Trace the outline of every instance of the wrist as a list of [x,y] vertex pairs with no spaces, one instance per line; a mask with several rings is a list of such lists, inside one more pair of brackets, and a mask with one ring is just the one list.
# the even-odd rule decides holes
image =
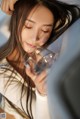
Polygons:
[[41,100],[45,101],[47,99],[47,95],[44,95],[38,92],[40,91],[36,90],[36,93],[35,91],[37,98],[39,98]]

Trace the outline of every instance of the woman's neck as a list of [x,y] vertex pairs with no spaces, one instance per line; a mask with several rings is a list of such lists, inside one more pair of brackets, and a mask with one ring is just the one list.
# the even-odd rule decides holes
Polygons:
[[[13,52],[8,56],[6,57],[8,58],[6,58],[9,63],[21,76],[25,79],[25,76],[23,74],[24,69],[24,65],[22,61],[22,57],[19,55],[19,52],[17,48],[15,48]],[[34,87],[34,84],[31,80],[31,86]]]
[[21,74],[22,71],[24,67],[23,63],[21,63],[21,58],[19,54],[19,52],[17,48],[15,48],[11,54],[6,57],[8,58],[6,58],[8,62],[9,62],[11,66]]
[[19,52],[17,48],[16,48],[10,53],[12,54],[9,54],[7,58],[9,61],[13,61],[13,62],[18,60],[19,58]]

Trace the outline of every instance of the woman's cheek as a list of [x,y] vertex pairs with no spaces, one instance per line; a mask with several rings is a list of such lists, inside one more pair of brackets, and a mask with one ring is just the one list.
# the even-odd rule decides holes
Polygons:
[[27,30],[23,30],[21,34],[22,40],[22,42],[25,41],[26,38],[27,40],[26,36],[27,38],[26,31]]
[[49,37],[46,37],[44,38],[39,41],[39,45],[42,46],[43,45],[48,41]]

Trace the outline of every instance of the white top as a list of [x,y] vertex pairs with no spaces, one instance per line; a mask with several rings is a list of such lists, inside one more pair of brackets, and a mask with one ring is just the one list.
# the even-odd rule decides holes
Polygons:
[[[15,77],[14,82],[9,83],[11,82],[8,83],[8,85],[7,83],[8,87],[5,86],[7,81],[8,81],[8,77],[6,76],[10,76],[12,72],[10,70],[14,70],[13,69],[13,67],[8,63],[6,59],[5,59],[1,61],[0,64],[0,93],[4,95],[6,96],[4,97],[8,97],[6,98],[18,107],[23,111],[22,107],[21,106],[20,100],[21,92],[21,88],[23,81],[23,79],[20,74],[16,72],[16,71],[15,69],[15,73],[12,74],[12,77],[14,77],[15,75],[16,79]],[[50,119],[49,113],[47,100],[47,96],[41,96],[36,89],[33,92],[32,106],[32,110],[34,119]],[[10,106],[7,102],[7,101],[3,99],[2,102],[3,107],[5,111],[9,113],[14,115],[16,119],[23,119],[23,117],[19,114],[16,112],[16,110],[11,107]],[[24,94],[22,98],[22,103],[25,110],[26,112],[26,99],[27,91],[26,92],[24,90]],[[5,72],[4,72],[5,70],[5,68],[7,68],[11,69],[7,71]],[[27,86],[25,84],[25,89],[27,90]],[[12,79],[11,77],[10,82]]]

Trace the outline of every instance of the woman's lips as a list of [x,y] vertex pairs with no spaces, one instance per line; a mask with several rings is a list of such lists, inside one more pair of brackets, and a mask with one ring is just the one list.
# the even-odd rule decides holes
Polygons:
[[26,42],[26,44],[30,47],[35,48],[36,46],[32,44],[30,44]]

